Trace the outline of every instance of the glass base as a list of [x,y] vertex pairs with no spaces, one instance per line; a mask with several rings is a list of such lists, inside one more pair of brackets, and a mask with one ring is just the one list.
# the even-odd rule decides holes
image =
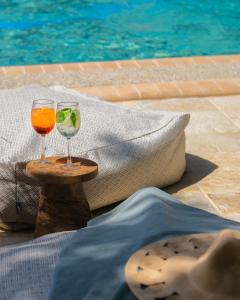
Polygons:
[[47,159],[41,159],[37,160],[37,163],[42,165],[51,164]]
[[70,169],[76,169],[81,167],[81,159],[80,159],[77,157],[71,157],[71,161],[67,158],[69,157],[61,157],[57,159],[56,162],[57,163],[61,164],[62,168],[67,169],[67,168]]
[[70,162],[64,163],[63,167],[64,165],[64,168],[73,169],[80,168],[80,167],[79,163],[78,165],[74,165],[73,163]]

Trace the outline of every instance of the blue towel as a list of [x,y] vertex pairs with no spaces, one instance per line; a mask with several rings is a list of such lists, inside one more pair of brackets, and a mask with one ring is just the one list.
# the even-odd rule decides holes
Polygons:
[[164,238],[168,238],[190,233],[211,232],[229,228],[240,230],[240,224],[214,215],[201,210],[184,205],[170,195],[156,188],[146,188],[137,192],[117,207],[107,214],[100,216],[90,221],[87,228],[82,229],[76,233],[65,248],[61,252],[59,261],[55,270],[54,279],[50,295],[50,300],[136,300],[135,296],[131,293],[124,279],[124,267],[130,256],[136,251],[146,245],[153,242]]

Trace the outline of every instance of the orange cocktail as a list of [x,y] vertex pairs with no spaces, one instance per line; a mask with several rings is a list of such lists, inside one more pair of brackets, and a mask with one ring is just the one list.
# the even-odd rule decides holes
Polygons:
[[37,133],[41,135],[42,139],[41,148],[41,157],[40,162],[43,163],[47,163],[47,161],[45,158],[45,136],[54,128],[55,122],[55,116],[54,101],[45,99],[41,99],[37,100],[34,100],[32,104],[31,118],[31,122],[33,127]]
[[55,110],[51,108],[45,107],[41,108],[33,108],[32,110],[31,117],[32,125],[36,132],[42,135],[48,134],[54,127],[55,123]]

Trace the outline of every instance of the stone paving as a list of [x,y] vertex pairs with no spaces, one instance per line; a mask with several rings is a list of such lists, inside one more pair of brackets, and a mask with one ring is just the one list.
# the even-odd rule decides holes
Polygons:
[[171,193],[184,202],[190,205],[198,207],[227,218],[240,221],[240,115],[240,96],[228,96],[224,97],[198,98],[173,99],[165,100],[152,100],[129,102],[123,104],[142,110],[153,109],[189,112],[192,117],[186,131],[187,170],[182,180],[178,183],[165,189],[167,192]]
[[78,63],[72,63],[45,65],[4,67],[0,67],[0,88],[12,88],[24,85],[35,84],[39,84],[48,86],[53,85],[63,85],[66,87],[73,88],[87,94],[111,101],[136,100],[167,98],[187,97],[240,94],[240,55],[223,55],[221,56],[183,57],[177,58],[156,59],[121,61]]

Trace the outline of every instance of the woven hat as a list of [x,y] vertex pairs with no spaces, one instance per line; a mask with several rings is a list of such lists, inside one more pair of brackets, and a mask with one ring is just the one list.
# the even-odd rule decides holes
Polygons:
[[160,241],[149,245],[141,249],[131,256],[126,265],[125,272],[126,280],[131,290],[139,300],[233,300],[240,299],[240,232],[231,230],[224,230],[219,233],[187,235],[168,240]]

